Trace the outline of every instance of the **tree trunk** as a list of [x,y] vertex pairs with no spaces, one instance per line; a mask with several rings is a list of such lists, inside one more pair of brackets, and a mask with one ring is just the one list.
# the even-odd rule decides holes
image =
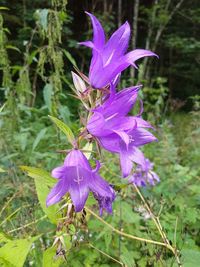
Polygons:
[[118,0],[118,26],[119,28],[122,23],[122,0]]
[[[138,24],[138,20],[139,4],[139,0],[135,0],[134,3],[134,10],[133,23],[133,27],[132,44],[132,49],[134,50],[136,47],[137,38]],[[130,72],[131,81],[133,81],[135,77],[135,70],[136,69],[132,68],[131,67]]]
[[[150,49],[150,44],[153,32],[154,25],[156,13],[156,9],[158,2],[158,0],[155,0],[153,4],[154,5],[153,8],[151,16],[151,21],[150,21],[148,30],[146,42],[145,49],[148,50]],[[140,79],[145,79],[146,75],[147,64],[148,62],[148,57],[145,57],[143,61],[143,67]]]
[[[181,6],[184,1],[185,0],[180,0],[175,6],[170,13],[169,9],[171,1],[172,0],[169,0],[166,2],[165,11],[168,12],[169,12],[168,19],[165,23],[160,25],[160,26],[157,30],[153,43],[151,46],[152,51],[155,52],[158,44],[162,35],[163,32],[169,22],[172,18],[176,12]],[[145,70],[144,74],[144,78],[147,80],[149,80],[150,74],[150,67],[147,63],[148,62],[148,58],[145,59],[146,63]],[[148,47],[147,49],[149,49]]]

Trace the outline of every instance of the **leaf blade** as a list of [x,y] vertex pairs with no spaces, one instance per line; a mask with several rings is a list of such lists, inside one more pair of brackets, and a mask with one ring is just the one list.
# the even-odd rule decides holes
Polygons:
[[42,169],[26,166],[20,166],[21,170],[22,170],[27,173],[27,175],[33,178],[34,178],[36,190],[39,202],[42,209],[49,219],[53,224],[57,224],[57,221],[60,217],[58,213],[57,212],[59,209],[59,205],[57,204],[53,205],[49,207],[46,206],[46,200],[48,193],[49,195],[50,187],[51,189],[54,185],[56,181],[56,179],[52,177],[51,177],[49,173]]
[[73,133],[69,127],[68,125],[67,125],[63,122],[55,117],[49,115],[49,117],[56,125],[66,136],[69,142],[73,145],[74,145],[75,138]]

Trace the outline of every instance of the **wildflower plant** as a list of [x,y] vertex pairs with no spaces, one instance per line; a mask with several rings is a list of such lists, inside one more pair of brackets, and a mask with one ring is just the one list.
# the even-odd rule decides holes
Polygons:
[[[153,164],[145,156],[141,149],[146,144],[157,141],[157,139],[152,132],[154,129],[151,124],[142,118],[143,108],[140,100],[140,112],[136,115],[129,115],[131,111],[139,101],[138,92],[142,89],[142,85],[133,86],[119,90],[117,87],[119,83],[121,73],[130,66],[137,69],[136,61],[141,58],[150,56],[159,57],[153,52],[142,49],[137,49],[127,53],[128,45],[130,37],[130,27],[128,21],[118,28],[106,42],[104,30],[96,17],[86,11],[91,20],[93,28],[93,40],[79,43],[92,49],[92,56],[88,75],[77,70],[77,73],[72,72],[72,78],[74,85],[74,91],[76,98],[80,100],[85,110],[86,117],[80,121],[85,122],[76,137],[69,127],[57,118],[50,116],[50,119],[56,124],[59,129],[65,133],[71,145],[71,150],[63,150],[66,155],[63,163],[53,169],[50,177],[46,172],[40,172],[36,168],[22,167],[31,176],[35,178],[42,177],[47,177],[45,190],[46,194],[46,203],[44,203],[44,191],[42,197],[38,196],[42,201],[42,205],[44,209],[54,222],[55,217],[59,217],[59,220],[66,220],[63,224],[56,221],[59,232],[67,225],[67,229],[68,237],[73,234],[72,227],[78,224],[74,223],[80,214],[85,221],[87,211],[109,227],[116,233],[132,239],[163,246],[171,250],[176,258],[178,263],[180,263],[176,249],[172,247],[161,227],[159,220],[154,215],[137,187],[152,186],[161,180],[153,170]],[[126,187],[133,186],[143,202],[149,215],[153,220],[162,238],[163,242],[156,241],[124,233],[116,229],[102,219],[103,212],[108,212],[112,217],[113,211],[112,207],[114,202],[118,197],[118,191],[124,186]],[[116,178],[116,183],[110,184],[105,178],[100,175],[101,164],[105,164],[99,158],[101,150],[105,150],[112,154],[117,154],[121,170],[121,176],[122,180]],[[99,207],[99,215],[86,206],[86,202],[90,192]],[[63,247],[67,250],[66,240],[62,236],[56,237],[54,244],[59,248]],[[95,160],[96,166],[92,168]],[[56,209],[50,209],[56,206]]]

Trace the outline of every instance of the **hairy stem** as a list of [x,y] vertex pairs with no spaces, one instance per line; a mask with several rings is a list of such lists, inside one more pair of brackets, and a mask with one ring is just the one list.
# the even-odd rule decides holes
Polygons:
[[129,234],[123,232],[117,229],[110,224],[108,223],[98,215],[92,211],[92,210],[87,207],[84,208],[89,212],[89,213],[95,217],[104,224],[111,229],[112,229],[112,231],[120,235],[131,239],[140,241],[153,244],[158,245],[160,245],[166,247],[170,249],[171,246],[165,243],[164,243],[157,241],[152,240],[139,237]]
[[111,259],[116,262],[122,266],[123,266],[123,263],[122,263],[108,254],[101,250],[97,248],[90,243],[89,242],[89,246],[94,249],[98,251],[98,252]]
[[48,217],[45,215],[44,216],[36,220],[29,223],[18,228],[16,228],[12,230],[8,231],[9,234],[13,232],[18,231],[25,228],[30,226]]
[[167,237],[165,232],[163,231],[162,226],[160,222],[159,217],[155,216],[150,207],[146,201],[138,188],[134,183],[133,185],[134,187],[139,196],[144,204],[144,205],[146,209],[149,213],[158,230],[159,233],[163,240],[166,245],[167,248],[171,250],[175,257],[178,265],[180,267],[182,267],[182,265],[179,258],[178,252],[176,248],[172,247]]
[[162,238],[165,243],[170,244],[166,237],[165,233],[163,233],[163,232],[160,226],[162,226],[158,223],[158,219],[157,218],[151,210],[148,204],[145,200],[143,196],[138,188],[135,184],[133,184],[134,188],[144,204],[144,205],[146,209],[150,215],[156,226]]

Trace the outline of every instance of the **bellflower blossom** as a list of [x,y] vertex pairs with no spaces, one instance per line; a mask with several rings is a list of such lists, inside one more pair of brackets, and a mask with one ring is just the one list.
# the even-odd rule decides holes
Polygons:
[[[109,98],[101,105],[92,110],[94,113],[89,120],[87,124],[87,128],[90,134],[96,137],[103,148],[113,153],[118,153],[120,156],[120,160],[123,177],[127,177],[130,173],[133,166],[133,162],[140,165],[145,166],[145,158],[142,152],[137,148],[143,145],[157,140],[155,136],[144,128],[152,128],[150,124],[141,118],[140,115],[136,116],[126,116],[135,103],[137,98],[138,91],[141,86],[137,86],[124,89],[117,93],[111,93]],[[114,91],[111,83],[111,92]]]
[[152,172],[153,166],[154,164],[151,162],[146,157],[145,161],[145,165],[144,166],[140,165],[137,166],[136,169],[135,173],[133,174],[129,180],[129,182],[133,183],[138,186],[146,186],[147,183],[153,186],[156,183],[160,181],[160,180],[157,174],[153,171]]
[[128,22],[126,22],[114,32],[108,41],[106,42],[105,38],[105,34],[101,24],[95,16],[87,12],[85,13],[90,16],[93,28],[93,41],[89,41],[78,43],[84,45],[92,49],[92,56],[89,73],[89,80],[92,87],[96,88],[100,88],[104,87],[114,80],[116,76],[124,70],[131,65],[137,68],[135,61],[146,56],[157,56],[156,54],[148,50],[140,49],[136,49],[127,53],[128,44],[130,39],[130,26]]
[[90,191],[92,191],[95,198],[98,202],[101,216],[104,208],[108,213],[112,213],[112,203],[115,198],[115,193],[113,189],[98,173],[100,166],[99,162],[97,160],[97,167],[93,171],[87,159],[83,153],[79,150],[73,149],[66,157],[63,165],[54,169],[52,172],[52,176],[58,179],[58,181],[49,194],[46,201],[47,206],[52,205],[60,201],[63,196],[69,191],[70,196],[75,207],[75,211],[78,212],[82,210],[88,197]]

